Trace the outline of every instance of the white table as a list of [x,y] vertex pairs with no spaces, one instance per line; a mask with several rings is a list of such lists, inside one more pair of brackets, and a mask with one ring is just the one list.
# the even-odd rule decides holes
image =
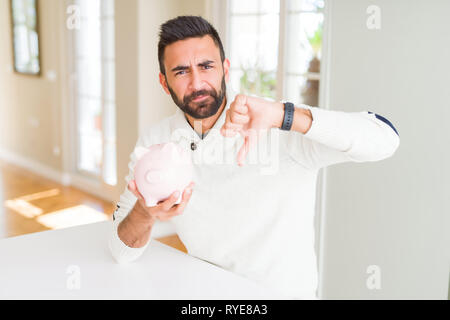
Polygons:
[[48,231],[0,240],[0,299],[175,299],[283,299],[283,297],[264,288],[249,280],[204,261],[193,257],[157,241],[153,239],[144,253],[136,262],[128,264],[117,264],[111,256],[108,245],[108,241],[111,230],[111,221],[103,222],[64,229]]

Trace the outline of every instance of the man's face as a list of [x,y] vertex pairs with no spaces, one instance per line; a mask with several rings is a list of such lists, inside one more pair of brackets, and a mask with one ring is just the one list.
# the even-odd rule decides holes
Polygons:
[[226,92],[226,83],[228,81],[229,62],[227,58],[222,65],[219,50],[210,36],[205,36],[201,38],[191,38],[175,42],[165,48],[164,62],[166,77],[160,73],[160,82],[166,92],[171,95],[174,102],[181,110],[196,119],[202,119],[210,117],[216,114],[223,102]]

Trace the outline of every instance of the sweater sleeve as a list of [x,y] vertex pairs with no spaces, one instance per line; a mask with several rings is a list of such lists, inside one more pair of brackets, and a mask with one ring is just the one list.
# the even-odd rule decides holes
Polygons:
[[393,155],[400,143],[398,132],[389,120],[379,115],[369,111],[357,112],[351,112],[333,111],[305,105],[299,107],[310,109],[313,120],[310,129],[304,134],[292,131],[288,137],[287,144],[289,152],[293,158],[310,169],[319,169],[334,164],[345,162],[362,162],[383,160]]
[[[137,248],[132,248],[126,245],[119,237],[117,228],[120,223],[129,213],[134,206],[137,200],[137,197],[125,187],[125,191],[121,195],[119,200],[116,205],[116,209],[113,215],[112,230],[109,240],[109,247],[112,255],[118,263],[128,263],[140,257],[147,247],[150,242],[149,240],[143,247]],[[134,180],[134,168],[137,161],[134,150],[130,156],[130,160],[128,165],[129,173],[125,178],[127,187],[129,181]],[[139,138],[135,147],[143,146],[142,138]]]

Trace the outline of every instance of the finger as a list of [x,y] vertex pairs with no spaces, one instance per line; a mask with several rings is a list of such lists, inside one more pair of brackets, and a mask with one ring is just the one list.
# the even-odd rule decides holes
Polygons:
[[173,192],[169,198],[165,200],[160,204],[161,208],[165,211],[169,211],[175,204],[175,203],[179,197],[180,193],[178,190],[174,192]]
[[[191,182],[186,188],[190,187],[192,189],[194,187],[195,183],[193,182]],[[157,204],[158,205],[159,205],[163,203],[169,199],[171,198],[169,198],[167,199],[158,201]],[[173,194],[180,191],[177,191],[175,192],[170,196],[175,195]],[[178,199],[178,197],[175,198]]]
[[239,131],[243,129],[243,124],[237,124],[233,123],[229,122],[231,123],[225,123],[224,125],[224,129]]
[[182,200],[180,203],[172,208],[171,213],[175,215],[179,215],[179,214],[183,213],[184,210],[191,197],[193,191],[192,187],[187,187],[184,191],[183,193]]
[[174,205],[170,211],[169,210],[170,216],[177,215],[183,212],[184,208],[189,200],[191,196],[195,183],[192,181],[184,190],[183,194],[181,198],[181,202],[178,204]]
[[236,96],[236,97],[232,104],[231,103],[230,108],[231,110],[244,115],[248,113],[248,108],[246,105],[247,101],[247,97],[244,95],[240,94]]
[[232,109],[233,111],[242,115],[247,115],[248,113],[248,107],[245,105],[236,105],[234,109]]
[[236,130],[240,130],[242,126],[241,124],[235,123],[232,120],[232,115],[233,113],[229,110],[227,110],[226,115],[225,124],[223,125],[227,128],[226,129]]
[[245,115],[235,112],[230,114],[230,119],[232,124],[238,124],[242,125],[248,123],[250,119],[251,118],[247,115]]
[[179,204],[175,205],[168,211],[158,213],[158,218],[162,221],[166,221],[170,219],[183,213],[186,206],[192,194],[194,183],[191,183],[184,191],[183,193],[182,200]]
[[137,188],[137,186],[135,180],[131,180],[128,184],[128,190],[134,194],[138,199],[143,200],[144,200],[143,196],[140,193]]
[[230,118],[229,110],[227,110],[225,123],[224,124],[220,130],[222,135],[226,137],[233,137],[237,132],[239,130],[242,128],[242,125],[240,125],[232,124]]

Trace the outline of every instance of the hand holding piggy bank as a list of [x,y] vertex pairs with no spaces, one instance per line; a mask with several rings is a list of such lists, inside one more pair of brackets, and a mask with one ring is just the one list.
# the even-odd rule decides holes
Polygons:
[[175,204],[181,203],[181,192],[191,183],[193,176],[193,165],[189,153],[184,150],[178,145],[172,142],[167,143],[156,144],[147,148],[141,147],[137,147],[135,151],[137,161],[134,172],[137,189],[144,198],[146,206],[151,207],[168,198],[174,191],[179,190],[180,195]]

